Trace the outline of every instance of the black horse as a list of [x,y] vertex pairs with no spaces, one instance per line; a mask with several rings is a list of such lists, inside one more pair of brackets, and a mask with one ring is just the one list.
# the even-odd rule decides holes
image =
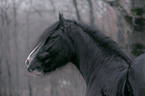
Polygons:
[[[131,65],[136,65],[127,55],[123,53],[117,44],[110,38],[106,36],[95,28],[95,27],[71,20],[65,20],[61,14],[59,14],[59,21],[55,23],[47,29],[43,33],[38,41],[37,46],[30,54],[27,59],[26,62],[27,68],[28,66],[28,71],[33,72],[39,75],[47,73],[52,71],[64,65],[68,62],[72,62],[78,69],[82,75],[86,82],[87,87],[86,92],[86,96],[145,96],[145,87],[142,85],[145,84],[145,79],[139,79],[143,77],[141,76],[143,75],[137,75],[140,74],[139,67],[137,70],[139,71],[135,72],[135,67]],[[136,82],[135,80],[142,80],[141,82],[139,81]],[[140,60],[135,60],[135,62],[136,62]],[[140,87],[139,89],[140,83],[142,87]],[[142,64],[142,66],[144,62],[143,60]]]

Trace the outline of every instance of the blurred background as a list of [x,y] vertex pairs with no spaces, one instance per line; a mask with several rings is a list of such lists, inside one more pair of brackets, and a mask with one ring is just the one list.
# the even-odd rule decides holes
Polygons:
[[58,20],[58,13],[61,12],[63,13],[65,18],[83,22],[87,24],[90,24],[95,26],[105,34],[111,37],[119,44],[126,54],[132,58],[134,58],[139,55],[145,52],[145,0],[0,0],[0,96],[85,96],[85,83],[82,77],[74,65],[70,63],[66,66],[59,69],[51,73],[47,76],[43,77],[34,76],[33,74],[28,73],[26,67],[24,63],[27,56],[32,50],[34,43],[43,31],[50,25]]

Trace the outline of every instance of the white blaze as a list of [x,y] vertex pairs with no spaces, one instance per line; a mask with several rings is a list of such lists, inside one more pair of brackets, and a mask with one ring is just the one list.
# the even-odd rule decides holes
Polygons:
[[30,64],[27,65],[26,61],[27,62],[28,59],[29,63],[30,63],[33,58],[32,56],[34,53],[35,52],[40,48],[39,46],[40,44],[34,48],[28,56],[25,62],[25,63],[28,68]]

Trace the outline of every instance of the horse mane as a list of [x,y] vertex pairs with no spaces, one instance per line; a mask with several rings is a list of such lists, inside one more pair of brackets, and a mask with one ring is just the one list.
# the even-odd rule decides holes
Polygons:
[[92,40],[94,40],[102,46],[102,48],[103,48],[109,52],[111,54],[113,54],[122,58],[123,59],[130,65],[131,61],[131,59],[122,51],[117,43],[109,37],[105,35],[94,26],[85,24],[81,22],[78,22],[74,21],[77,25],[81,27],[81,29],[85,32],[91,37],[94,39]]

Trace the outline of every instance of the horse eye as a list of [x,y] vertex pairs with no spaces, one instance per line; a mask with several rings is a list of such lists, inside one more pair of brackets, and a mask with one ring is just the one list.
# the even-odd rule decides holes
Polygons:
[[46,40],[44,44],[45,45],[50,42],[53,43],[58,36],[52,36],[54,37],[50,37],[47,39]]
[[60,36],[57,35],[55,36],[53,36],[49,39],[54,39]]

